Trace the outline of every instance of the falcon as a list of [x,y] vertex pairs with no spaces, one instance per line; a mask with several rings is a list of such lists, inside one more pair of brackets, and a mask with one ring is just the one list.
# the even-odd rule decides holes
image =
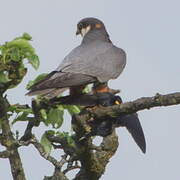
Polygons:
[[104,24],[101,20],[94,18],[83,18],[77,25],[77,30],[76,35],[82,35],[82,41],[80,45],[74,49],[63,59],[62,63],[58,66],[56,70],[50,73],[42,80],[33,85],[30,89],[30,91],[26,94],[31,95],[42,95],[51,98],[60,94],[69,88],[71,96],[76,95],[82,94],[82,90],[89,84],[93,84],[93,93],[109,92],[108,81],[112,79],[116,79],[122,72],[126,64],[126,54],[122,49],[115,46],[110,39],[109,35],[106,29]]

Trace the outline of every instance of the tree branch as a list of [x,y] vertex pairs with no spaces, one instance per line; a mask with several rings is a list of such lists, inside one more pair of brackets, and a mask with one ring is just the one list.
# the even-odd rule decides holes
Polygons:
[[11,151],[6,150],[1,152],[0,153],[0,158],[9,158],[12,153]]
[[123,114],[129,114],[134,113],[141,110],[148,109],[155,107],[164,106],[168,106],[180,104],[180,92],[176,92],[178,93],[174,93],[165,95],[156,94],[155,96],[151,97],[143,97],[138,99],[134,101],[128,102],[118,105],[111,106],[105,107],[100,107],[92,109],[89,110],[90,113],[97,118],[110,117],[115,117],[119,116]]
[[91,137],[83,138],[82,137],[91,130],[91,129],[88,123],[91,117],[86,109],[79,114],[80,115],[75,115],[73,118],[72,122],[73,126],[73,129],[76,133],[76,139],[80,139],[76,143],[79,148],[80,153],[78,153],[78,159],[81,163],[81,167],[79,172],[76,176],[74,180],[79,180],[90,179],[97,180],[101,177],[105,170],[106,165],[109,161],[109,160],[113,155],[116,151],[118,146],[118,139],[116,134],[115,131],[110,135],[106,137],[103,138],[103,141],[99,147],[94,148],[93,142]]
[[[104,137],[102,142],[100,146],[95,146],[92,141],[91,137],[81,138],[92,131],[88,121],[93,121],[93,119],[106,119],[114,117],[118,117],[122,115],[131,114],[141,110],[148,109],[153,108],[151,107],[166,106],[180,104],[180,92],[164,95],[157,94],[152,97],[144,97],[131,102],[127,102],[119,105],[114,105],[112,106],[108,105],[104,108],[103,103],[105,102],[103,98],[99,96],[93,95],[87,95],[79,97],[77,102],[76,101],[77,98],[73,100],[73,103],[77,103],[82,103],[80,99],[83,99],[83,103],[88,104],[90,103],[90,106],[94,106],[96,107],[85,108],[80,114],[73,116],[72,123],[75,133],[74,140],[76,145],[72,147],[68,147],[66,140],[55,136],[46,137],[52,142],[60,144],[65,153],[70,156],[71,162],[76,161],[80,161],[82,166],[71,166],[62,172],[61,171],[63,164],[69,162],[64,160],[58,161],[51,156],[45,153],[42,146],[36,139],[31,142],[36,148],[39,152],[41,156],[50,162],[55,166],[55,171],[53,176],[49,177],[45,177],[44,179],[52,179],[56,177],[62,177],[66,179],[65,173],[76,168],[80,168],[80,172],[76,175],[75,180],[79,180],[90,179],[96,180],[100,178],[104,172],[107,164],[116,151],[118,147],[118,139],[115,131],[108,136]],[[50,105],[41,103],[37,106],[40,108],[34,108],[34,112],[36,116],[38,115],[37,109],[41,109],[43,107],[48,107],[51,105],[55,105],[60,104],[63,102],[51,101]],[[68,97],[63,99],[69,102],[72,100]],[[103,102],[99,104],[102,106],[98,106],[100,97]],[[31,129],[35,125],[32,125]],[[38,117],[35,118],[39,119],[39,115]]]
[[1,144],[7,148],[7,151],[11,152],[9,155],[9,160],[11,168],[11,172],[12,172],[13,179],[18,180],[26,180],[20,156],[18,152],[18,148],[17,143],[14,137],[10,127],[7,112],[7,110],[9,106],[9,104],[6,98],[7,97],[4,97],[0,96],[0,106],[1,114],[0,114],[2,130],[1,139],[0,137]]
[[49,154],[45,152],[43,147],[35,137],[34,135],[33,138],[26,142],[19,143],[22,145],[26,145],[33,144],[34,146],[38,151],[41,156],[45,159],[51,163],[57,168],[62,168],[62,167],[66,161],[65,160],[62,156],[62,160],[61,161],[57,161],[54,157],[50,156]]
[[62,167],[66,162],[67,164],[67,159],[66,161],[67,156],[66,155],[60,156],[62,157],[60,161],[57,160],[53,157],[47,153],[45,152],[43,147],[35,137],[36,136],[32,135],[32,138],[26,141],[20,141],[19,144],[21,146],[26,146],[30,144],[33,144],[34,146],[38,151],[41,156],[48,161],[53,165],[54,165],[55,168],[55,172],[54,170],[53,176],[48,177],[46,176],[45,175],[44,180],[68,180],[64,173],[63,173],[61,169],[62,169]]
[[[39,125],[41,121],[40,108],[41,108],[38,103],[35,99],[33,99],[31,104],[33,113],[34,113],[34,118],[31,118],[31,121],[28,121],[28,123],[23,136],[22,136],[20,140],[23,141],[27,141],[31,139],[33,135],[32,136],[32,131],[33,127],[37,126],[35,127],[39,126]],[[21,106],[27,107],[27,105],[18,105]]]
[[65,174],[72,170],[76,169],[80,169],[82,167],[78,165],[73,165],[75,166],[72,166],[64,170],[63,173]]
[[[88,121],[95,119],[110,119],[115,117],[119,117],[122,115],[134,113],[141,110],[159,106],[168,106],[173,105],[180,104],[180,93],[174,93],[172,94],[163,95],[157,94],[152,97],[147,97],[138,99],[134,101],[130,102],[123,103],[119,105],[110,106],[106,107],[102,106],[97,106],[93,108],[87,108],[82,112],[78,115],[74,116],[74,120],[72,122],[74,129],[76,133],[77,139],[81,137],[90,131],[91,131],[89,127]],[[118,140],[114,130],[114,132],[111,135],[104,137],[102,142],[100,146],[94,148],[95,152],[91,149],[95,146],[92,143],[91,139],[86,138],[83,144],[79,144],[80,149],[82,149],[79,159],[81,163],[81,168],[78,174],[76,175],[75,180],[81,180],[90,178],[95,180],[99,179],[104,172],[107,164],[116,151],[118,146]]]

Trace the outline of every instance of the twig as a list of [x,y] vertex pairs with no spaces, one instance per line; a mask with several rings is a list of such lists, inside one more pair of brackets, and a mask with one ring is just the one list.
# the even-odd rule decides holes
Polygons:
[[64,159],[62,164],[62,160],[59,162],[53,157],[47,153],[45,152],[43,147],[34,136],[31,142],[31,144],[33,144],[35,148],[39,151],[40,155],[51,163],[57,168],[62,168],[62,167],[64,163]]
[[62,158],[59,162],[59,163],[61,167],[66,163],[67,163],[67,158],[66,160],[67,156],[66,154],[61,156]]
[[76,169],[80,169],[82,167],[78,165],[73,166],[69,167],[62,172],[65,174],[72,170]]
[[[32,138],[33,134],[32,136],[32,130],[34,126],[39,126],[41,120],[41,116],[39,110],[40,110],[40,106],[39,105],[36,101],[37,100],[33,99],[31,104],[33,113],[34,113],[34,118],[31,118],[31,120],[29,120],[23,136],[22,136],[20,140],[23,141],[27,141]],[[29,106],[23,105],[19,105],[20,107],[23,106],[27,107]]]
[[0,153],[0,158],[9,158],[12,154],[12,152],[8,150],[6,150],[1,152]]
[[53,143],[52,144],[53,148],[56,149],[63,149],[62,145],[57,145]]

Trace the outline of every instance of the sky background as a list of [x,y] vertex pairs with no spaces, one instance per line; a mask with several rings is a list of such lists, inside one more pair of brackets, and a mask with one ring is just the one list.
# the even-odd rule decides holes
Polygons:
[[[124,101],[131,101],[144,96],[152,96],[157,93],[164,94],[180,91],[180,21],[179,0],[135,0],[137,1],[128,0],[124,1],[120,0],[92,0],[88,1],[80,0],[30,0],[18,0],[14,1],[6,0],[0,0],[1,5],[0,16],[0,44],[19,36],[24,32],[28,32],[33,38],[33,44],[42,62],[38,71],[33,70],[29,65],[29,71],[22,84],[8,92],[8,97],[11,103],[30,103],[32,97],[25,97],[26,90],[25,86],[29,80],[33,79],[39,74],[45,72],[49,72],[55,69],[66,55],[75,47],[79,45],[81,38],[75,36],[76,25],[79,20],[85,17],[96,17],[100,19],[104,22],[112,40],[115,45],[124,49],[127,54],[127,64],[125,69],[120,77],[110,83],[110,87],[116,89],[121,89],[121,95]],[[180,143],[179,139],[180,135],[180,106],[173,106],[169,107],[156,108],[139,112],[139,117],[145,133],[147,144],[147,151],[145,155],[142,153],[128,133],[126,129],[121,128],[117,129],[120,144],[118,150],[107,167],[105,173],[101,179],[106,180],[112,179],[115,180],[121,179],[128,180],[136,179],[143,180],[161,179],[166,180],[172,179],[179,180],[180,176]],[[28,180],[42,180],[44,175],[52,175],[53,171],[51,164],[40,157],[36,150],[32,147],[20,148],[24,168]],[[0,159],[0,180],[11,180],[9,161]],[[64,126],[59,130],[63,131],[69,128],[71,119],[67,118]],[[17,123],[13,130],[19,129],[23,130],[25,126],[21,123]],[[44,130],[43,125],[39,129],[35,129],[35,132],[40,135]],[[0,146],[0,151],[4,149]]]

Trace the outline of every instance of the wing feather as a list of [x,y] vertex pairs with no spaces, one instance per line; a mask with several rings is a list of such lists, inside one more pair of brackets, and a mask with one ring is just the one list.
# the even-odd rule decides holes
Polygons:
[[66,57],[65,58],[62,63],[58,68],[57,70],[61,70],[63,72],[79,73],[88,75],[96,77],[100,82],[105,82],[111,79],[115,79],[116,78],[120,75],[124,68],[126,64],[126,55],[124,51],[110,43],[104,42],[95,41],[95,42],[85,46],[82,45],[76,48]]
[[93,77],[86,75],[85,75],[78,73],[74,73],[56,72],[55,73],[51,73],[44,79],[32,86],[30,92],[27,94],[32,95],[33,93],[33,92],[42,90],[51,89],[66,88],[76,86],[85,85],[97,81],[97,79]]

